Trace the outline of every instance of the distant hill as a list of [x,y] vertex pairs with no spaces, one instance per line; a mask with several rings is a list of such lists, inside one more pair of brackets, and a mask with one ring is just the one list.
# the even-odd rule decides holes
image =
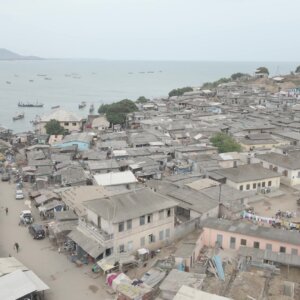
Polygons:
[[0,48],[0,60],[39,60],[43,59],[35,56],[23,56],[8,50],[3,48]]

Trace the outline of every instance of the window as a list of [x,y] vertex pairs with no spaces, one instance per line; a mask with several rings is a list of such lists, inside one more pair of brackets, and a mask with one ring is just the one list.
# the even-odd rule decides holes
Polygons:
[[170,229],[166,229],[165,236],[166,238],[170,238]]
[[120,222],[119,225],[119,232],[123,232],[124,230],[124,222]]
[[132,228],[132,220],[130,219],[131,220],[127,220],[127,230],[131,230]]
[[129,241],[128,243],[127,250],[128,248],[128,252],[132,251],[133,247],[133,241]]
[[164,231],[160,231],[159,234],[159,240],[163,240],[164,238]]
[[217,234],[217,238],[216,243],[219,247],[222,247],[223,239],[223,235],[219,234]]
[[247,190],[250,190],[250,184],[247,184],[246,187]]
[[145,223],[145,216],[141,216],[140,219],[140,225],[144,225]]
[[300,178],[300,172],[298,172],[298,176],[296,177]]
[[262,182],[262,187],[265,187],[265,182]]
[[145,237],[141,237],[140,240],[140,246],[143,247],[145,246]]
[[124,244],[123,244],[119,246],[119,253],[121,253],[125,252],[125,249]]
[[268,181],[268,185],[269,187],[272,186],[272,181]]
[[298,249],[296,249],[292,248],[291,250],[291,254],[294,255],[298,255]]
[[266,250],[272,251],[272,244],[268,244],[267,242],[266,246]]
[[246,246],[247,244],[247,240],[245,239],[241,239],[240,245],[241,243],[242,246]]
[[149,244],[152,243],[156,242],[155,241],[155,236],[152,234],[151,233],[148,237]]
[[65,126],[69,126],[69,122],[65,122],[64,124]]
[[235,249],[236,239],[235,237],[230,237],[230,247],[231,249]]
[[253,247],[259,249],[260,243],[258,242],[254,242]]
[[281,246],[279,252],[282,253],[286,253],[286,247]]
[[162,220],[164,217],[164,210],[160,210],[159,213],[159,220]]
[[170,217],[171,215],[171,209],[168,209],[167,212],[167,217]]
[[72,126],[76,126],[77,124],[78,123],[74,122],[73,121]]
[[243,191],[243,185],[240,185],[239,189],[242,191]]
[[256,183],[253,183],[253,189],[256,189]]
[[153,214],[147,216],[147,223],[151,223],[152,221],[152,215]]

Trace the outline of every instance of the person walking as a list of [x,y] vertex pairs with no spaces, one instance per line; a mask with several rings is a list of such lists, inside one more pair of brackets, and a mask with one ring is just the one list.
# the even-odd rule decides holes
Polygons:
[[15,241],[14,247],[17,253],[19,252],[19,244],[16,242]]
[[8,215],[8,207],[5,208],[6,215]]

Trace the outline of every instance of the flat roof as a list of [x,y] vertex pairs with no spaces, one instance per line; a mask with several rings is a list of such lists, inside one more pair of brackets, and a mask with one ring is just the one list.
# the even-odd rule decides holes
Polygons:
[[265,154],[258,155],[256,156],[257,158],[270,163],[274,164],[275,166],[279,166],[285,168],[294,170],[299,169],[300,169],[300,151],[292,151],[285,155],[273,152]]
[[209,293],[190,287],[186,285],[183,285],[179,290],[173,299],[174,300],[200,300],[198,299],[205,300],[230,300],[230,298],[224,297],[214,294]]
[[19,261],[14,257],[3,257],[1,258],[0,259],[0,276],[2,276],[8,274],[17,270],[27,271],[29,269],[26,267]]
[[101,186],[109,186],[126,184],[135,183],[137,182],[137,180],[133,173],[130,171],[125,171],[123,172],[113,172],[102,174],[98,174],[94,175],[94,178],[97,184]]

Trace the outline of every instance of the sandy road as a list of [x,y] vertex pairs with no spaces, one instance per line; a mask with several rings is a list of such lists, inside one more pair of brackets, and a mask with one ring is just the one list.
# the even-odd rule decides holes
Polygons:
[[[10,254],[20,260],[26,266],[34,271],[50,288],[46,293],[46,300],[81,300],[85,299],[92,300],[99,300],[114,299],[104,290],[105,286],[103,277],[94,279],[91,273],[91,265],[78,268],[72,263],[67,258],[64,254],[59,254],[57,250],[53,248],[48,239],[40,240],[33,240],[29,234],[27,227],[19,226],[18,223],[20,210],[28,209],[29,200],[15,200],[15,185],[4,182],[0,182],[0,257],[8,256]],[[20,251],[18,254],[13,248],[14,242],[18,242],[20,246]],[[37,222],[40,220],[35,208],[31,208]],[[5,214],[5,206],[9,209],[8,215]]]

